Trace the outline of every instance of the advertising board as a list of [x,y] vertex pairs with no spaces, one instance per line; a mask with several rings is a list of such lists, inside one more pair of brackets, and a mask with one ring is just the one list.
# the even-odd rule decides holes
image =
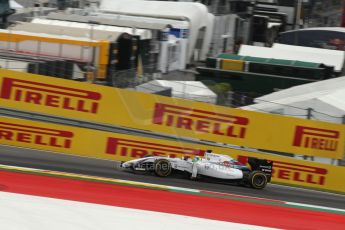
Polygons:
[[110,160],[123,161],[142,157],[148,154],[158,156],[182,157],[183,156],[192,158],[196,156],[202,156],[207,149],[212,149],[214,152],[228,155],[244,163],[249,156],[261,158],[273,161],[273,182],[297,186],[341,192],[345,192],[345,180],[342,178],[345,173],[345,167],[334,166],[286,157],[242,150],[193,144],[183,142],[120,134],[53,124],[1,117],[0,128],[0,145],[8,145],[75,155],[84,157],[95,158]]
[[0,69],[0,106],[21,110],[91,122],[101,123],[144,130],[177,136],[260,149],[282,152],[339,159],[343,158],[345,141],[345,125],[303,119],[231,108],[193,101],[173,98],[104,86],[11,71]]

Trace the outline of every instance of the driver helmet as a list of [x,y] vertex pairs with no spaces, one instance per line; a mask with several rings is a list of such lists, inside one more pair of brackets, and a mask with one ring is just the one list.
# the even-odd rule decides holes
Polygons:
[[205,158],[208,160],[210,160],[210,158],[208,154],[212,154],[214,152],[211,150],[206,150],[205,153]]
[[201,161],[201,157],[197,156],[195,158],[194,156],[193,162],[196,162]]

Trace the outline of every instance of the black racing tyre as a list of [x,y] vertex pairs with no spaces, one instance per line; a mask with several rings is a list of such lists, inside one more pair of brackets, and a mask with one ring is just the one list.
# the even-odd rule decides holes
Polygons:
[[249,174],[248,182],[251,187],[257,189],[263,189],[266,185],[268,181],[267,177],[264,172],[258,171],[254,171]]
[[169,176],[172,172],[172,167],[170,161],[166,159],[156,159],[154,163],[154,171],[157,176],[161,177],[165,177]]

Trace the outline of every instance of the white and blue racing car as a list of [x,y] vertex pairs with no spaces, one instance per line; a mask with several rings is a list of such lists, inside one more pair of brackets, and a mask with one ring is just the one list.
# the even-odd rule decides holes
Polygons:
[[234,184],[246,185],[256,189],[263,189],[271,179],[273,164],[271,161],[250,157],[248,159],[249,167],[227,155],[217,154],[213,153],[210,151],[206,151],[204,157],[196,157],[193,159],[187,158],[173,158],[157,156],[149,156],[121,163],[121,167],[135,172],[146,173],[153,173],[157,176],[162,177],[167,177],[174,174],[181,174],[186,175],[191,179],[195,180],[200,179],[204,179],[216,182],[227,182]]

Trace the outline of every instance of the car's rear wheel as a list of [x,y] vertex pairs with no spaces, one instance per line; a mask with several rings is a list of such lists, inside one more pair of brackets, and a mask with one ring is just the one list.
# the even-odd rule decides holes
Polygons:
[[254,171],[249,174],[249,176],[248,181],[251,187],[255,188],[256,189],[263,189],[266,185],[268,181],[267,177],[263,172],[259,171]]
[[169,176],[172,172],[172,167],[170,161],[166,159],[157,159],[154,163],[154,171],[157,176],[161,177],[165,177]]

